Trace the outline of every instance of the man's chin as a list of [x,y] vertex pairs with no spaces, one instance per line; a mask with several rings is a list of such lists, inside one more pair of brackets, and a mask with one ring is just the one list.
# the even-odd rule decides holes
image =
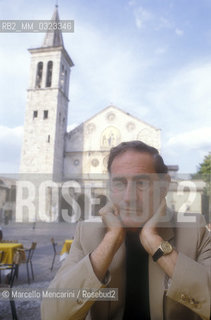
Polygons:
[[138,220],[138,218],[134,219],[130,217],[121,217],[121,220],[124,227],[128,229],[133,228],[135,229],[140,228],[143,226],[146,221],[146,219],[144,220],[141,216]]

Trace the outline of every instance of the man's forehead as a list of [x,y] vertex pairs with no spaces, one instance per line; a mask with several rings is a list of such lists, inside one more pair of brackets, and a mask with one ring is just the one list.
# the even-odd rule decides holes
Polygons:
[[146,152],[140,152],[133,150],[129,150],[125,152],[116,156],[113,161],[111,165],[111,175],[122,175],[128,175],[147,174],[156,173],[155,168],[155,161],[152,155]]
[[110,175],[110,177],[112,181],[117,180],[129,179],[136,180],[154,180],[158,177],[157,173],[146,173],[134,174],[118,173],[116,174],[114,173]]

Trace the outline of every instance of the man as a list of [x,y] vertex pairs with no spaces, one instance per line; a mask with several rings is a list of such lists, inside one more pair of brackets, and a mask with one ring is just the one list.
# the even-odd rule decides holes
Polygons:
[[165,197],[168,189],[169,179],[167,168],[157,150],[139,141],[124,142],[111,149],[108,164],[108,170],[110,178],[110,196],[111,202],[101,209],[102,224],[92,223],[80,223],[77,228],[73,244],[69,256],[51,284],[49,288],[62,289],[83,289],[118,288],[118,301],[92,301],[88,299],[62,299],[58,300],[44,299],[42,303],[42,320],[55,319],[64,320],[75,319],[101,319],[182,320],[201,319],[208,320],[210,315],[209,272],[210,274],[210,239],[207,230],[200,222],[201,215],[192,216],[196,222],[183,224],[177,221],[177,217],[173,214],[169,213],[166,207]]

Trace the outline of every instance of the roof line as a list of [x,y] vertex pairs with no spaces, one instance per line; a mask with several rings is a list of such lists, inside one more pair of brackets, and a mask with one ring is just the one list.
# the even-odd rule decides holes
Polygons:
[[76,127],[72,130],[71,129],[68,133],[67,131],[68,135],[70,132],[74,132],[77,128],[81,126],[86,122],[90,121],[91,120],[99,114],[107,109],[112,108],[116,109],[123,113],[124,113],[129,116],[135,119],[136,120],[142,121],[145,124],[153,128],[153,129],[160,130],[162,130],[146,122],[141,119],[137,118],[129,113],[124,111],[125,110],[120,109],[120,108],[113,105],[110,105],[106,107],[95,114],[93,116],[82,122]]

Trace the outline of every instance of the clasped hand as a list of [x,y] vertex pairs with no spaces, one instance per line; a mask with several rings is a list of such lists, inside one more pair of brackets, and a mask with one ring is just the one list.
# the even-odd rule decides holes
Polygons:
[[[124,241],[127,229],[122,223],[118,208],[112,203],[108,203],[101,209],[100,209],[99,213],[102,218],[102,220],[107,228],[107,233],[113,236],[115,240],[118,239],[118,242],[122,242],[120,244]],[[166,203],[164,199],[157,210],[152,216],[144,225],[141,229],[139,235],[140,241],[145,249],[148,253],[153,254],[153,246],[154,248],[153,242],[163,241],[158,232],[157,224],[164,211],[166,207]]]

